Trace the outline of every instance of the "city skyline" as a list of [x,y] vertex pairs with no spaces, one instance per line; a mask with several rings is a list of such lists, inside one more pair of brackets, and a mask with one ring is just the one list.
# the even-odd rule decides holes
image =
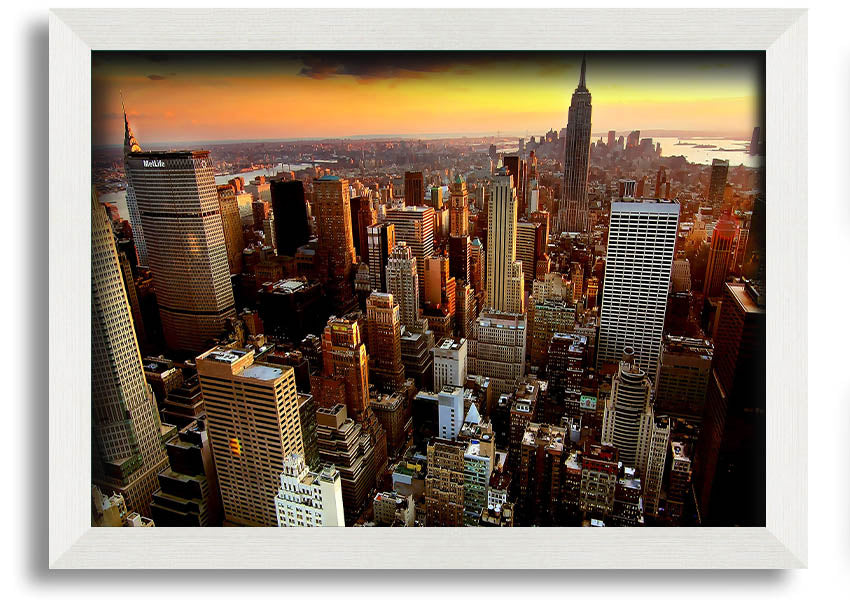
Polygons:
[[[92,522],[133,526],[616,526],[764,525],[764,429],[765,201],[762,169],[714,158],[710,166],[663,154],[661,142],[638,130],[591,139],[593,72],[584,56],[563,128],[516,139],[516,148],[490,143],[248,144],[184,150],[153,150],[123,110],[123,161],[110,151],[93,152],[92,237],[92,338],[102,359],[92,366],[92,406],[103,422],[92,431],[96,448],[110,450],[93,462]],[[419,53],[391,68],[367,53],[349,62],[311,56],[298,75],[323,82],[339,78],[415,80],[458,67]],[[748,145],[726,148],[686,141],[678,145],[745,154],[757,165],[767,150],[755,125]],[[124,190],[128,211],[97,198],[100,190]],[[492,104],[468,97],[465,110],[489,114]],[[474,55],[485,74],[492,56]],[[709,363],[690,374],[693,361]]]
[[[137,134],[153,145],[191,142],[403,137],[454,137],[508,134],[540,135],[552,128],[559,129],[567,114],[570,93],[578,79],[582,52],[500,52],[200,53],[96,53],[92,54],[92,137],[94,145],[111,145],[123,126],[122,97]],[[594,95],[594,121],[599,131],[637,129],[709,135],[747,139],[754,126],[762,125],[764,53],[621,53],[591,52],[586,56],[591,73],[587,82]]]

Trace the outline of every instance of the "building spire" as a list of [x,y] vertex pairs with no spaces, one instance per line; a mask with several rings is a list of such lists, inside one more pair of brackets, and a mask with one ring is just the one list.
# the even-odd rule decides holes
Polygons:
[[586,71],[586,54],[583,54],[580,73],[580,78],[578,86],[578,89],[582,90],[586,90],[586,83],[585,79]]
[[124,152],[126,154],[133,152],[140,152],[142,151],[130,127],[124,103],[123,94],[121,90],[122,113],[123,111],[125,129]]

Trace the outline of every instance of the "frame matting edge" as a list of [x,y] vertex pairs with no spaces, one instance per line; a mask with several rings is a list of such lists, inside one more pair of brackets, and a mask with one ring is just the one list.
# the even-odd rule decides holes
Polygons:
[[[144,23],[145,10],[62,10],[50,12],[50,229],[65,234],[61,246],[56,235],[50,235],[50,438],[49,563],[52,568],[145,567],[168,568],[174,557],[152,558],[144,540],[121,535],[124,557],[116,558],[110,547],[119,533],[94,530],[89,525],[88,490],[90,382],[78,374],[89,372],[89,348],[80,345],[89,341],[88,285],[75,274],[90,273],[88,235],[76,238],[68,231],[88,231],[88,213],[62,199],[81,197],[87,202],[90,191],[90,41],[96,40],[94,48],[120,48],[119,29],[104,24],[106,16]],[[731,543],[718,551],[691,557],[680,555],[678,562],[668,555],[657,563],[644,553],[634,566],[689,568],[709,567],[784,568],[806,565],[806,402],[806,373],[805,330],[798,317],[806,312],[806,268],[806,174],[806,122],[791,117],[806,115],[806,11],[740,11],[742,20],[764,15],[762,38],[774,40],[767,45],[768,97],[778,93],[779,102],[768,102],[766,130],[773,160],[767,161],[767,192],[792,208],[793,216],[776,223],[768,212],[768,269],[792,289],[771,306],[783,328],[768,328],[768,350],[783,359],[782,385],[768,383],[768,392],[776,392],[783,413],[768,412],[768,449],[780,451],[768,455],[768,490],[784,500],[768,507],[768,525],[719,537]],[[319,567],[319,555],[302,551],[297,557],[283,556],[272,548],[266,568]],[[626,567],[629,563],[570,561],[556,565],[534,559],[529,566],[588,568],[592,566]],[[275,539],[253,531],[256,542],[231,529],[229,536],[235,547],[274,544]],[[207,555],[209,567],[235,566],[233,547]],[[623,549],[615,534],[601,539],[591,554]],[[795,233],[791,251],[776,242],[780,232],[773,225]],[[159,531],[155,536],[176,541],[189,539],[178,531]],[[598,10],[598,20],[608,22],[623,11]],[[514,532],[517,541],[525,537],[529,545],[540,539],[530,532]],[[700,11],[681,10],[678,19],[693,19]],[[196,537],[223,540],[222,529]],[[648,10],[644,12],[648,28],[658,26]],[[337,567],[380,566],[351,562]],[[552,41],[542,39],[539,48],[553,48]],[[441,560],[425,565],[419,565],[446,568]],[[758,556],[752,544],[761,545],[764,555]],[[704,48],[703,40],[695,37],[693,44]],[[398,19],[399,11],[383,11]],[[640,27],[640,21],[631,20],[630,27]],[[204,14],[215,19],[216,10]]]

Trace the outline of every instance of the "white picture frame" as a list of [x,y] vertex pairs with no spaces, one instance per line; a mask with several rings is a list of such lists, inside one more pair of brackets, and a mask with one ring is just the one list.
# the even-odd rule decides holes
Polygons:
[[[68,9],[49,12],[49,286],[49,567],[55,569],[92,568],[488,568],[748,568],[796,568],[807,564],[807,16],[805,10],[745,9],[603,9],[485,10],[219,9]],[[229,50],[240,50],[474,50],[764,50],[766,54],[766,158],[768,311],[767,316],[767,525],[762,528],[513,528],[506,529],[370,528],[277,529],[91,528],[90,523],[90,312],[91,54],[93,50]],[[487,548],[489,559],[480,561],[480,549]],[[628,29],[630,36],[610,35]]]

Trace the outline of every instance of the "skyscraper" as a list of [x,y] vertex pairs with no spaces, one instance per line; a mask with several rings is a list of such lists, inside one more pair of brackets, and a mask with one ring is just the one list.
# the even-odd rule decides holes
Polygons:
[[422,172],[405,172],[404,177],[404,192],[405,206],[409,207],[422,205],[424,200],[424,178]]
[[148,265],[152,271],[166,344],[170,349],[198,352],[208,349],[211,340],[221,335],[229,318],[235,316],[234,299],[231,285],[227,251],[212,163],[208,151],[143,152],[139,150],[126,153],[125,164],[128,186],[133,188],[134,203],[144,230],[144,242]]
[[254,362],[254,351],[217,347],[197,357],[197,369],[207,413],[207,421],[226,520],[233,524],[253,526],[277,526],[277,517],[274,500],[280,485],[280,472],[283,458],[293,453],[303,454],[304,450],[293,367],[264,365]]
[[573,94],[569,110],[565,144],[564,172],[562,201],[558,216],[560,228],[567,231],[582,232],[587,231],[587,214],[588,210],[587,191],[587,184],[590,148],[592,106],[590,93],[585,83],[586,62],[583,57],[578,85]]
[[765,409],[766,405],[765,310],[758,288],[748,282],[730,282],[725,285],[715,340],[715,356],[710,378],[702,426],[694,464],[695,474],[694,482],[703,524],[718,525],[763,526],[765,522]]
[[404,368],[401,359],[401,323],[399,306],[395,303],[393,295],[387,293],[373,292],[367,300],[367,312],[370,376],[373,383],[385,393],[392,393],[402,388],[405,378]]
[[157,474],[169,465],[161,437],[160,423],[153,394],[145,378],[130,310],[123,282],[113,235],[106,213],[93,190],[91,202],[92,235],[91,240],[91,373],[93,441],[92,450],[92,483],[99,487],[122,495],[130,509],[143,515],[150,515],[149,506],[152,494],[157,487]]
[[313,182],[314,190],[314,204],[318,242],[317,255],[317,263],[319,278],[326,287],[332,308],[342,313],[351,308],[354,300],[353,285],[353,271],[355,259],[355,252],[353,240],[348,181],[335,176],[326,175]]
[[526,317],[523,315],[483,311],[476,320],[472,338],[468,339],[468,372],[472,374],[490,378],[492,391],[496,395],[513,393],[525,373],[526,335]]
[[666,310],[671,269],[678,226],[679,204],[675,201],[624,198],[611,204],[608,250],[603,289],[597,359],[597,370],[607,364],[617,364],[626,346],[634,347],[636,364],[645,372],[654,377],[658,359]]
[[703,290],[704,297],[715,298],[720,296],[724,290],[726,278],[732,265],[735,249],[735,240],[738,227],[734,221],[725,218],[719,220],[713,229],[705,275]]
[[394,298],[400,307],[400,316],[402,324],[410,330],[420,331],[422,325],[418,310],[419,306],[419,289],[416,263],[411,250],[404,242],[399,242],[393,249],[387,262],[386,271],[387,290]]
[[713,159],[711,168],[708,201],[713,208],[718,209],[723,203],[726,184],[727,180],[729,161],[720,159]]
[[272,210],[275,216],[275,231],[277,251],[279,255],[294,256],[298,248],[308,243],[310,236],[310,226],[303,184],[299,180],[287,181],[271,180],[270,187]]
[[[323,377],[344,381],[346,407],[350,415],[359,423],[368,405],[369,396],[368,357],[365,345],[362,340],[360,326],[356,319],[345,317],[331,317],[322,335]],[[319,405],[327,407],[331,403],[319,398]]]
[[619,456],[624,465],[642,470],[648,452],[652,426],[651,385],[646,373],[635,363],[633,349],[626,347],[617,374],[612,378],[611,395],[605,407],[601,442],[616,447],[619,451]]
[[148,258],[143,226],[138,205],[132,183],[127,175],[128,169],[127,157],[132,153],[142,152],[142,150],[133,133],[128,121],[126,111],[124,112],[125,135],[123,149],[125,175],[127,179],[126,198],[134,242],[138,256],[139,265],[144,266],[148,266]]
[[241,221],[234,188],[229,184],[217,186],[217,193],[229,266],[232,274],[241,273],[243,262],[243,252],[245,245]]
[[432,207],[418,206],[406,206],[401,208],[391,209],[386,212],[386,222],[394,224],[395,228],[396,243],[405,242],[411,250],[416,261],[418,277],[419,292],[420,296],[424,296],[425,266],[425,259],[433,256],[435,228],[435,212]]
[[469,232],[468,224],[469,218],[469,214],[467,185],[462,176],[458,173],[450,186],[450,236],[467,236]]
[[516,190],[512,183],[512,178],[504,167],[497,174],[492,185],[488,213],[487,264],[487,292],[486,307],[499,312],[523,313],[524,300],[523,265],[516,260],[517,216],[517,201]]
[[368,226],[366,230],[368,250],[368,258],[370,281],[373,291],[387,292],[386,266],[390,255],[396,244],[395,235],[395,226],[391,223],[382,223]]

